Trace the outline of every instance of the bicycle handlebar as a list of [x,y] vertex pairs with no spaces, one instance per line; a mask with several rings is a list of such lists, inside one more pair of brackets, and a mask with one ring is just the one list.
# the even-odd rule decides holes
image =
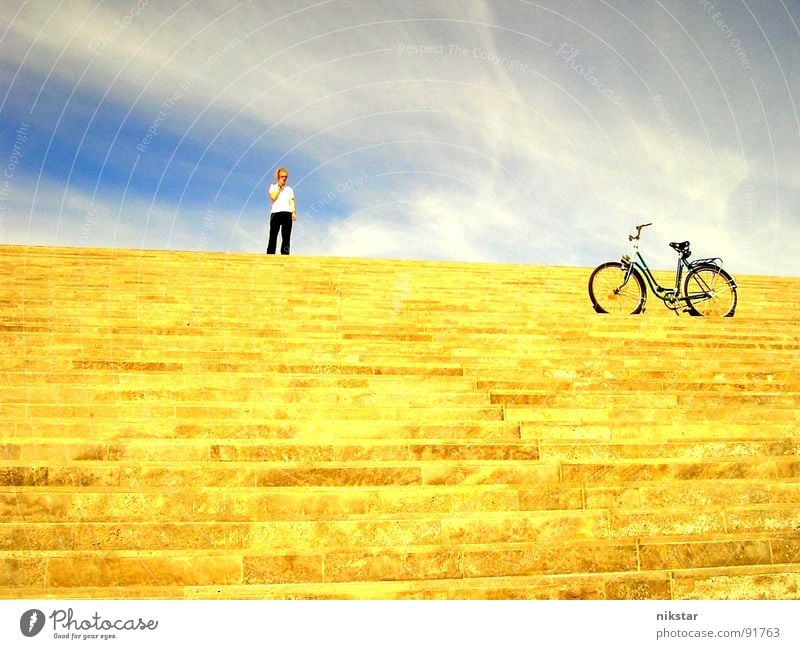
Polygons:
[[644,223],[646,224],[641,224],[636,226],[636,235],[629,235],[629,241],[632,241],[639,240],[641,235],[641,230],[644,228],[652,225],[652,223]]

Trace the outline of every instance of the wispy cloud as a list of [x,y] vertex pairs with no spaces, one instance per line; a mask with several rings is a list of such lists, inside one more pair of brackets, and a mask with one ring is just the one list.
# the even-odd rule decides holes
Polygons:
[[[656,221],[647,241],[658,264],[672,265],[667,241],[691,237],[698,252],[722,255],[735,272],[799,274],[797,153],[800,143],[797,89],[800,15],[781,2],[766,7],[726,6],[709,13],[702,3],[470,3],[411,2],[396,6],[334,0],[298,4],[195,2],[172,6],[145,0],[22,6],[3,27],[0,55],[3,143],[0,164],[11,159],[19,124],[29,124],[29,137],[1,202],[4,240],[81,243],[91,231],[93,244],[262,252],[267,206],[264,188],[277,164],[289,166],[301,213],[293,239],[296,253],[591,265],[616,254],[635,222]],[[87,204],[93,209],[95,228],[86,226]]]

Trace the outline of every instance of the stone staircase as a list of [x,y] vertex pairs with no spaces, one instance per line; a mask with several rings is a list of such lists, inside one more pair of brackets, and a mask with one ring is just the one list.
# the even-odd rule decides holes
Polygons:
[[589,599],[796,598],[800,596],[800,329],[800,278],[739,277],[739,306],[733,319],[676,317],[651,298],[644,316],[595,315],[587,297],[588,269],[354,259],[0,246],[3,355],[0,366],[0,598],[576,598]]

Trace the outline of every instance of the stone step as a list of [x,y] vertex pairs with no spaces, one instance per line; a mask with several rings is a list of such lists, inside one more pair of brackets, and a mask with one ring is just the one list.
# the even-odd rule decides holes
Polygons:
[[[575,484],[615,485],[646,482],[747,479],[753,480],[790,479],[800,475],[800,461],[796,456],[763,458],[759,457],[736,458],[666,459],[596,461],[570,461],[539,458],[535,450],[528,449],[530,460],[437,459],[433,453],[429,460],[373,460],[368,458],[340,461],[317,459],[260,461],[249,459],[171,462],[143,461],[136,462],[83,460],[74,464],[48,458],[0,462],[0,486],[53,486],[144,488],[166,487],[185,488],[195,484],[253,487],[284,487],[428,485],[526,485],[542,481]],[[214,452],[225,452],[218,448]]]
[[607,443],[525,440],[508,440],[497,442],[482,440],[410,442],[406,440],[336,440],[327,444],[301,443],[291,439],[218,441],[202,439],[172,440],[132,439],[104,442],[77,441],[73,438],[18,438],[0,443],[0,461],[17,462],[81,462],[85,461],[130,462],[229,462],[339,462],[351,460],[386,461],[436,460],[492,460],[608,462],[646,459],[656,462],[660,460],[680,460],[792,458],[797,456],[796,440],[789,438],[764,440],[712,438]]
[[0,420],[0,424],[8,439],[20,437],[29,438],[35,435],[37,439],[60,438],[68,434],[79,440],[110,440],[145,439],[156,440],[164,438],[218,440],[241,439],[288,439],[325,441],[370,440],[374,439],[393,440],[409,440],[428,439],[460,441],[465,440],[520,439],[520,427],[518,423],[496,420],[434,422],[426,423],[409,414],[404,418],[392,420],[354,419],[343,425],[320,419],[309,420],[237,421],[205,421],[191,420],[183,423],[169,419],[155,420],[148,418],[112,419],[105,421],[66,421],[62,419],[27,421],[23,420],[7,421]]
[[[0,523],[0,545],[5,551],[0,561],[13,571],[15,561],[54,569],[59,564],[78,564],[103,559],[114,560],[186,561],[212,552],[218,557],[255,569],[251,583],[268,583],[281,578],[255,570],[256,565],[282,565],[283,581],[289,581],[285,568],[323,567],[329,581],[356,580],[355,574],[345,578],[333,566],[357,568],[374,574],[361,576],[366,581],[410,578],[404,571],[420,559],[427,559],[414,578],[442,578],[443,574],[429,571],[433,559],[446,557],[451,577],[514,576],[529,574],[627,572],[631,577],[643,571],[718,568],[740,567],[753,569],[796,563],[796,541],[789,514],[778,521],[770,535],[752,529],[764,523],[763,510],[730,511],[730,532],[718,518],[692,510],[677,519],[665,520],[672,512],[654,512],[654,520],[636,525],[623,515],[608,518],[601,512],[529,512],[486,514],[444,518],[207,523],[188,522],[176,524],[154,522],[98,523]],[[169,585],[170,575],[166,574],[149,578],[151,585]],[[24,553],[14,550],[21,534],[29,544]],[[41,554],[32,560],[29,554],[33,549]],[[507,534],[499,533],[502,526],[509,530]]]
[[536,439],[552,442],[568,441],[649,443],[655,441],[682,439],[689,440],[718,438],[757,441],[769,441],[783,439],[796,433],[797,423],[787,417],[775,421],[756,418],[750,421],[718,421],[705,418],[689,419],[671,417],[660,421],[627,420],[619,418],[602,422],[593,420],[579,421],[575,417],[570,421],[518,421],[521,439]]
[[187,522],[210,523],[218,522],[347,520],[355,517],[376,519],[444,516],[478,512],[505,513],[580,510],[606,511],[643,509],[651,513],[672,514],[687,507],[699,511],[710,506],[722,508],[727,522],[738,521],[741,527],[745,512],[751,521],[764,518],[766,507],[783,507],[789,517],[800,501],[800,484],[792,477],[772,481],[755,490],[748,478],[712,479],[703,477],[678,481],[641,481],[610,484],[547,482],[519,485],[431,484],[415,486],[375,485],[305,486],[302,492],[281,487],[229,485],[172,487],[167,493],[159,486],[132,488],[106,484],[82,485],[78,488],[55,486],[0,487],[0,510],[7,523],[56,523],[66,520],[86,522]]
[[[9,589],[16,599],[33,599],[45,589],[58,599],[116,599],[124,593],[127,597],[145,599],[336,599],[340,600],[397,599],[559,599],[666,600],[746,599],[750,594],[756,599],[792,599],[798,585],[796,564],[750,567],[737,567],[627,573],[548,575],[541,576],[401,581],[362,581],[330,584],[310,581],[307,575],[298,582],[244,585],[234,575],[242,573],[241,564],[214,557],[194,557],[190,560],[144,560],[106,563],[86,561],[75,564],[71,574],[89,574],[91,578],[78,584],[76,579],[62,581],[63,586],[56,586],[56,575],[69,574],[70,568],[60,564],[54,565],[55,573],[40,572],[40,565],[13,564],[13,572],[9,572],[9,581],[26,585]],[[291,575],[291,567],[283,569]]]
[[[4,442],[0,447],[0,461],[31,462],[78,462],[85,461],[132,462],[206,462],[210,461],[257,462],[339,462],[351,460],[386,461],[425,460],[537,460],[539,443],[517,440],[499,443],[482,440],[475,441],[410,443],[406,440],[349,441],[340,439],[328,444],[309,443],[304,444],[291,440],[239,440],[232,443],[203,440],[159,440],[145,439],[103,443],[77,442],[70,438],[42,441],[41,437]],[[774,454],[778,455],[782,447],[773,443]],[[768,445],[755,445],[751,447],[756,450]]]
[[183,489],[196,485],[264,488],[283,487],[433,485],[488,485],[533,484],[540,482],[558,482],[559,467],[558,463],[491,460],[444,460],[423,462],[419,461],[304,462],[295,464],[284,462],[201,462],[178,463],[138,462],[134,464],[84,461],[79,464],[61,464],[51,460],[44,462],[0,462],[0,486],[79,487],[119,487],[133,489],[165,487]]
[[481,406],[490,406],[490,394],[474,390],[409,390],[405,392],[358,388],[280,388],[265,389],[256,387],[235,389],[202,387],[187,389],[114,389],[63,388],[59,386],[38,387],[0,388],[0,400],[7,404],[57,404],[66,405],[89,404],[116,404],[133,401],[154,404],[192,404],[210,402],[225,407],[256,403],[262,408],[287,404],[301,404],[311,402],[321,408],[357,405],[379,405],[389,407],[399,404],[409,407],[458,406],[462,405]]

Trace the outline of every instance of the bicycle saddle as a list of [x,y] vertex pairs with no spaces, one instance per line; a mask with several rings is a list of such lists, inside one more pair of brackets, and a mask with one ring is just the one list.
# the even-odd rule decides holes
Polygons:
[[690,241],[684,241],[682,242],[670,242],[670,246],[679,253],[684,253],[689,250],[690,246]]

